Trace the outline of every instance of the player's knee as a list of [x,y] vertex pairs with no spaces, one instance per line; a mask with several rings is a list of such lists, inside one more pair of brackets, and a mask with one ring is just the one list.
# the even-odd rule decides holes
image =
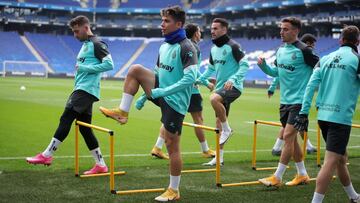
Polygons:
[[210,100],[211,104],[216,104],[220,102],[221,100],[220,96],[216,94],[212,94],[210,97]]
[[139,73],[143,68],[143,66],[139,64],[134,64],[130,66],[128,73],[129,76],[129,74],[131,75],[135,75],[139,74]]

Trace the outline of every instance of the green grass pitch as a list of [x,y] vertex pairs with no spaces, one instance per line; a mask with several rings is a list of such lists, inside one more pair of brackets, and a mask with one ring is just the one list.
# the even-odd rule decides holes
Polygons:
[[[66,101],[73,88],[73,79],[16,78],[0,78],[0,202],[152,202],[157,193],[117,196],[109,193],[108,177],[82,179],[74,177],[74,127],[70,132],[69,136],[56,152],[54,161],[51,167],[28,165],[24,158],[43,151],[48,144],[57,126]],[[105,118],[98,110],[99,106],[113,107],[119,104],[123,83],[119,81],[102,81],[100,102],[95,103],[93,110],[93,124],[115,130],[116,170],[126,170],[127,175],[115,178],[116,189],[130,189],[168,187],[168,161],[153,159],[149,154],[157,138],[160,125],[160,110],[149,101],[141,112],[132,107],[128,125],[120,126],[115,121]],[[225,165],[222,169],[222,183],[256,180],[271,174],[271,171],[252,171],[251,166],[251,155],[253,136],[253,120],[258,119],[278,122],[279,91],[269,100],[265,89],[246,88],[240,98],[232,104],[229,120],[235,133],[226,146],[225,151]],[[215,173],[203,173],[201,174],[183,174],[181,181],[181,202],[310,202],[315,186],[314,181],[307,186],[289,187],[282,187],[276,190],[259,185],[225,188],[215,188]],[[192,129],[184,126],[181,142],[184,169],[193,169],[204,168],[200,164],[209,161],[201,157],[200,147]],[[270,153],[279,129],[276,127],[258,126],[258,166],[277,166],[278,157],[273,157]],[[353,129],[349,144],[350,165],[349,166],[355,188],[360,192],[360,129]],[[346,195],[337,179],[331,185],[325,198],[325,202],[347,202]],[[200,88],[204,99],[204,121],[207,126],[214,126],[215,121],[214,114],[209,102],[210,92],[204,88]],[[93,165],[93,160],[81,137],[80,142],[80,170],[84,171]],[[315,177],[318,171],[315,155],[307,155],[306,165],[310,176]],[[96,131],[103,154],[109,154],[108,135]],[[316,145],[316,113],[312,110],[309,135],[312,143]],[[290,162],[291,169],[286,172],[284,180],[290,180],[295,174],[294,162]],[[205,133],[212,149],[215,145],[215,138],[213,133]],[[359,101],[353,123],[360,124]],[[186,116],[186,121],[191,122],[191,116]],[[25,91],[19,89],[23,85],[27,87]],[[322,147],[321,154],[325,153]],[[106,162],[110,164],[107,156]]]

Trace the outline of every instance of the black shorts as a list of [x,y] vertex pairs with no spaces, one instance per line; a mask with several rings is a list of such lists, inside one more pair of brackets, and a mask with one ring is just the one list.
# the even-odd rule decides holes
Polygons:
[[[171,133],[181,135],[182,129],[182,124],[185,116],[184,115],[179,113],[169,106],[166,101],[162,98],[153,99],[151,98],[147,98],[151,101],[156,105],[160,107],[162,115],[161,120],[162,124],[163,124],[165,129]],[[155,88],[159,88],[159,81],[157,77],[155,79]]]
[[319,120],[318,123],[320,128],[322,132],[323,137],[326,143],[326,150],[329,151],[342,155],[345,155],[346,151],[346,149],[349,139],[351,130],[351,126],[347,125],[330,122],[324,121]]
[[202,100],[201,94],[193,94],[191,95],[190,104],[188,110],[189,113],[194,112],[201,112],[203,108],[202,109],[202,104],[203,98]]
[[300,104],[280,104],[280,110],[279,108],[280,114],[280,121],[283,127],[285,128],[286,124],[289,124],[294,125],[295,121],[295,117],[300,114],[299,113],[301,109],[302,105]]
[[75,90],[69,97],[67,102],[65,108],[71,109],[75,111],[80,114],[85,114],[92,115],[92,106],[94,102],[98,101],[98,99],[94,96],[90,94],[85,91],[81,90]]
[[230,115],[229,114],[230,108],[230,104],[236,100],[236,99],[240,97],[241,93],[239,90],[233,87],[231,90],[226,90],[222,88],[216,91],[216,94],[220,95],[223,99],[223,104],[225,108],[226,112],[226,116]]

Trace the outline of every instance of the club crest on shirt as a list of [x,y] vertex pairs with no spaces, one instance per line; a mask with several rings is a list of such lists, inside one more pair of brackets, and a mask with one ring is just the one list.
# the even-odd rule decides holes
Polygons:
[[296,58],[296,53],[293,53],[291,58],[293,59],[291,60],[296,60],[297,56]]
[[191,58],[193,57],[193,52],[191,51],[189,51],[187,55]]
[[335,63],[339,63],[341,60],[342,59],[341,56],[338,55],[334,57],[333,62]]
[[175,59],[176,57],[176,51],[173,51],[172,55],[172,59]]
[[223,56],[225,56],[227,53],[225,49],[223,52]]

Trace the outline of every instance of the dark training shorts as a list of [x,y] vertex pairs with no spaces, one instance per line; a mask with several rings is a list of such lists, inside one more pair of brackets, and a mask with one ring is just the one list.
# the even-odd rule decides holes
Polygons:
[[230,108],[230,104],[236,100],[236,99],[240,97],[241,93],[239,90],[233,87],[231,90],[226,90],[222,88],[216,91],[216,94],[220,95],[223,99],[223,104],[225,108],[226,112],[226,116],[230,115],[229,114]]
[[351,126],[347,125],[330,122],[324,121],[319,120],[318,123],[320,128],[322,132],[322,135],[326,143],[326,150],[329,151],[342,155],[345,155],[346,151],[346,149],[349,139],[351,130]]
[[289,124],[294,125],[295,121],[295,117],[300,114],[299,113],[301,109],[302,105],[300,104],[280,104],[280,121],[283,127],[285,128],[286,124]]

